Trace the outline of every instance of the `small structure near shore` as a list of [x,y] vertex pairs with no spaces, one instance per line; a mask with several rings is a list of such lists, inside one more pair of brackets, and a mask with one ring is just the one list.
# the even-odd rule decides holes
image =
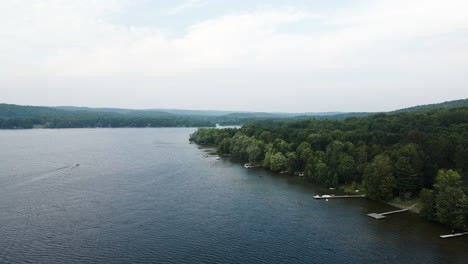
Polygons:
[[319,196],[321,195],[316,195],[312,197],[315,199],[330,199],[347,198],[363,198],[366,196],[364,195],[337,195],[339,196],[333,195],[325,195]]
[[254,165],[250,163],[245,163],[244,166],[244,168],[248,168],[247,169],[251,168],[260,167],[255,165]]
[[366,215],[370,217],[371,217],[378,220],[382,219],[386,217],[386,215],[398,213],[408,211],[409,209],[405,208],[407,209],[404,209],[393,211],[382,213],[371,213]]
[[444,239],[447,238],[460,237],[458,236],[468,235],[468,232],[463,232],[465,233],[457,233],[445,235],[441,235],[440,238]]

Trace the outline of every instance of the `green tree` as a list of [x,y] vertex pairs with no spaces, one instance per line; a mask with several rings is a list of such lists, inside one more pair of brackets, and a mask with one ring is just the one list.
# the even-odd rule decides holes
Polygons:
[[319,159],[314,167],[315,167],[315,171],[312,178],[316,183],[323,185],[327,185],[329,172],[328,165],[320,159]]
[[228,138],[224,138],[219,144],[217,148],[217,152],[222,155],[225,154],[230,154],[231,142],[232,141]]
[[247,151],[249,157],[249,161],[255,164],[257,161],[261,161],[263,153],[262,145],[261,142],[259,142],[255,141],[247,147],[246,151]]
[[421,208],[420,213],[422,217],[428,220],[435,220],[435,198],[433,193],[430,189],[423,188],[420,192],[419,197],[420,195],[421,204]]
[[465,228],[467,223],[466,214],[468,207],[468,199],[462,188],[462,181],[460,175],[456,172],[452,170],[440,170],[436,178],[436,182],[434,185],[436,193],[435,201],[436,217],[438,221],[451,227],[460,229]]
[[292,173],[296,172],[300,169],[299,166],[299,161],[295,152],[289,152],[286,154],[287,162],[287,170]]
[[420,180],[418,174],[415,170],[411,165],[407,157],[400,157],[395,164],[395,175],[397,179],[397,186],[398,190],[404,192],[408,191],[415,192],[420,186]]
[[367,197],[373,200],[390,200],[393,196],[393,190],[396,186],[396,180],[393,174],[393,169],[390,158],[387,156],[382,154],[375,157],[373,161],[366,167],[365,172],[363,176],[363,183],[366,190]]
[[296,152],[299,164],[299,170],[303,171],[305,168],[307,164],[307,163],[311,161],[313,157],[313,152],[309,143],[304,141],[297,147]]
[[270,157],[270,169],[273,171],[282,171],[286,169],[287,165],[287,159],[282,153],[278,152],[277,152]]
[[356,172],[356,166],[353,158],[349,155],[345,153],[341,153],[339,156],[339,161],[338,161],[336,173],[338,182],[347,184],[348,183],[352,182],[355,177]]

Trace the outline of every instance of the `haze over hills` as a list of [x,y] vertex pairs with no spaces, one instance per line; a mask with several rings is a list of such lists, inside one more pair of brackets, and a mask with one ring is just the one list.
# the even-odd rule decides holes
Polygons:
[[[54,108],[64,110],[106,112],[126,114],[137,115],[160,115],[168,114],[179,115],[210,116],[228,116],[238,118],[250,118],[254,117],[263,118],[282,118],[306,116],[306,117],[315,116],[324,118],[343,119],[350,117],[361,117],[376,113],[378,112],[309,112],[299,113],[277,112],[260,112],[238,111],[205,110],[170,109],[145,109],[141,110],[112,108],[93,108],[83,107],[62,106]],[[421,105],[400,109],[383,113],[389,113],[408,112],[424,110],[431,110],[444,109],[464,106],[468,106],[468,98],[466,99],[462,99],[433,104]]]
[[85,107],[63,106],[53,107],[53,108],[62,110],[83,111],[104,112],[111,113],[128,114],[137,115],[140,113],[143,115],[148,115],[155,114],[153,115],[164,114],[182,115],[201,116],[221,116],[230,115],[233,117],[241,118],[254,117],[278,118],[285,117],[294,117],[299,115],[314,116],[326,116],[331,115],[342,114],[342,112],[315,112],[297,113],[275,112],[260,112],[238,111],[205,110],[172,109],[144,109],[140,110],[132,109],[110,108],[93,108]]
[[[36,117],[59,116],[107,116],[130,117],[170,117],[178,116],[215,117],[219,119],[237,121],[255,118],[308,118],[331,119],[342,120],[351,117],[363,117],[372,114],[376,112],[351,112],[347,113],[339,112],[305,112],[307,113],[261,112],[233,111],[203,110],[169,109],[144,109],[140,110],[134,109],[112,108],[97,108],[66,106],[51,107],[37,106],[23,106],[11,104],[0,104],[0,117],[6,118],[21,117]],[[449,101],[436,104],[423,105],[400,109],[389,112],[384,112],[389,114],[414,111],[443,109],[464,106],[468,106],[468,99],[461,99],[459,100]]]

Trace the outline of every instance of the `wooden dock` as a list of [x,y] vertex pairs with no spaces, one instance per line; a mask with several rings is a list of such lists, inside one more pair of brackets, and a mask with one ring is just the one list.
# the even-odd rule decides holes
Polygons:
[[458,236],[468,235],[468,232],[463,232],[465,233],[458,233],[445,235],[441,235],[440,238],[444,239],[447,238],[460,237]]
[[325,195],[319,196],[321,195],[316,195],[315,194],[314,199],[330,199],[347,198],[362,198],[366,196],[364,195],[337,195],[339,196],[331,195]]
[[366,215],[370,217],[371,217],[378,220],[385,218],[387,214],[388,215],[407,211],[410,209],[403,209],[399,210],[393,211],[382,213],[371,213]]

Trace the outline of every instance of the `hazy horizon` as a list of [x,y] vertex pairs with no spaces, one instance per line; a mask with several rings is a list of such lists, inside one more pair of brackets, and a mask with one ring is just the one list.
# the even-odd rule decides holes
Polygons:
[[[328,111],[305,111],[301,112],[281,111],[251,111],[239,109],[235,110],[226,109],[228,110],[210,109],[199,109],[177,108],[133,108],[111,107],[106,106],[98,107],[81,106],[71,105],[55,105],[50,106],[42,105],[23,105],[26,106],[30,106],[51,107],[55,108],[66,107],[89,108],[94,109],[116,109],[139,110],[158,110],[162,111],[169,110],[195,111],[204,111],[235,112],[239,113],[244,112],[272,113],[284,113],[291,114],[314,113],[341,113],[362,112],[366,112],[370,113],[375,112],[375,113],[380,112],[389,112],[398,110],[413,107],[420,106],[422,105],[414,105],[403,107],[396,109],[377,111],[332,111],[334,110]],[[449,101],[463,100],[468,98],[458,98],[460,99],[451,100]],[[437,104],[446,102],[448,101],[439,102],[431,103],[429,104]],[[3,103],[5,102],[0,102],[0,104]]]
[[7,0],[0,2],[0,50],[2,54],[0,65],[0,92],[5,103],[24,105],[51,106],[80,106],[96,108],[173,109],[301,113],[306,112],[379,112],[460,99],[468,97],[468,2],[459,0],[422,0],[370,1],[366,0],[292,1],[272,0],[267,3],[259,0],[243,1],[193,0],[168,1],[126,0],[79,1],[61,0],[24,1]]

